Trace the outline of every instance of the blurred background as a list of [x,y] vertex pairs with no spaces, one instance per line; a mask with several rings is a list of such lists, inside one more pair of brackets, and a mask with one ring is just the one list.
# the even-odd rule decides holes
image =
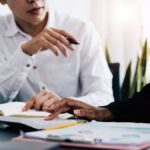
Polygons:
[[[107,45],[110,56],[112,62],[120,62],[120,83],[122,83],[126,72],[126,69],[130,61],[132,60],[132,70],[134,71],[136,66],[137,60],[137,56],[140,56],[142,52],[142,47],[146,38],[149,44],[150,36],[150,16],[149,18],[150,10],[150,0],[48,0],[51,8],[57,9],[61,11],[66,12],[73,16],[87,20],[92,21],[100,35],[102,40],[103,48]],[[148,58],[147,64],[146,73],[146,82],[150,82],[150,71],[149,67],[150,62]],[[0,15],[4,15],[9,12],[7,6],[0,5]]]

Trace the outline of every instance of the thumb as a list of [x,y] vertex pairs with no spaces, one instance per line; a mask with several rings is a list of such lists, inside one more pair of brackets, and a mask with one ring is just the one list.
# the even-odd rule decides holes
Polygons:
[[93,119],[91,120],[95,119],[95,112],[91,110],[80,109],[76,109],[75,111],[74,109],[74,114],[79,117],[84,117],[88,119]]

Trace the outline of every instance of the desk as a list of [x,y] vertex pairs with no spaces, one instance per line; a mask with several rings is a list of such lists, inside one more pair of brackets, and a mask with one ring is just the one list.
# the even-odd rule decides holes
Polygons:
[[0,142],[5,141],[9,141],[13,138],[19,136],[19,130],[9,127],[10,126],[0,124]]
[[[3,142],[12,140],[12,138],[19,136],[20,132],[19,130],[13,127],[12,127],[5,125],[0,124],[0,142]],[[56,149],[57,150],[82,150],[80,149],[82,148],[73,148],[61,147]],[[88,150],[87,147],[86,149],[82,149],[83,150]]]

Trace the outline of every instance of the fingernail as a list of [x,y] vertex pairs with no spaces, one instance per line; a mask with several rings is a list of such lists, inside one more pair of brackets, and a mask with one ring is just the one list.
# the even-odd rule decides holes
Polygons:
[[80,114],[80,110],[74,110],[74,114],[78,114],[76,115]]
[[73,52],[76,48],[74,46],[70,46],[70,47]]
[[23,112],[27,111],[27,108],[23,108],[22,112],[23,110]]
[[54,53],[57,55],[55,56],[59,56],[58,52]]

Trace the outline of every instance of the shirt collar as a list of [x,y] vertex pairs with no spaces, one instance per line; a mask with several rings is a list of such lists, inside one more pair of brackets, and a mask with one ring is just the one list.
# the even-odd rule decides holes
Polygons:
[[18,27],[16,24],[15,20],[13,15],[9,15],[7,19],[7,29],[5,33],[5,36],[13,36],[18,33],[20,29]]
[[[11,37],[17,34],[18,33],[22,34],[23,35],[28,35],[22,31],[21,30],[17,25],[16,23],[13,15],[9,15],[8,17],[7,24],[7,29],[5,33],[5,36]],[[54,12],[52,11],[50,12],[49,10],[48,16],[48,20],[46,26],[47,28],[54,27]]]
[[46,26],[48,28],[55,27],[55,22],[54,11],[49,11],[48,16],[48,20]]

